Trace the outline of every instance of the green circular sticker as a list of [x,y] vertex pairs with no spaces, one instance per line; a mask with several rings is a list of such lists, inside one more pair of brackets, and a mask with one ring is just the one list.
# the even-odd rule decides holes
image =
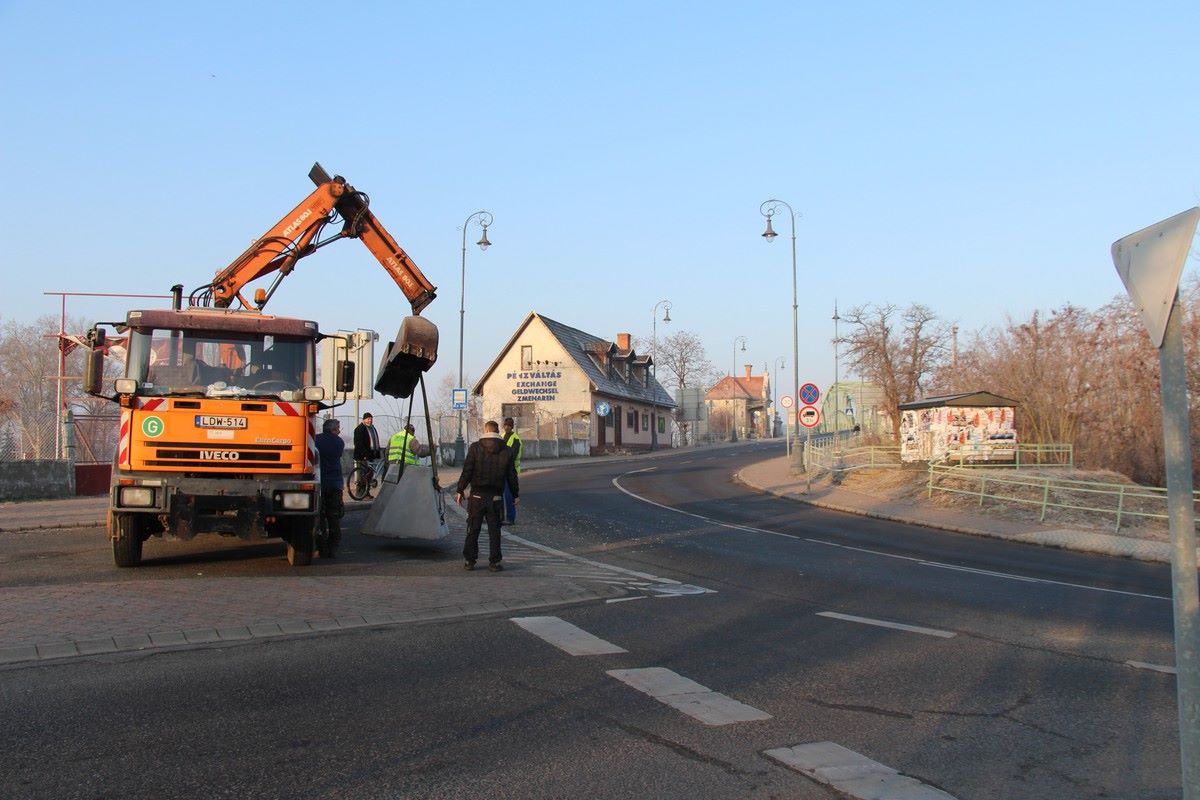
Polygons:
[[141,425],[141,430],[146,437],[155,438],[161,435],[164,431],[164,424],[160,417],[154,416],[147,416],[143,421]]

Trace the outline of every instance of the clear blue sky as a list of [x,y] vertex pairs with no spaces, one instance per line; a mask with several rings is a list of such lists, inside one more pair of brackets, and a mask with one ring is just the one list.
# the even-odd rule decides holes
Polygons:
[[[749,340],[737,361],[762,366],[786,357],[780,383],[792,384],[791,262],[785,221],[774,244],[763,243],[760,202],[778,196],[798,210],[800,379],[827,385],[833,373],[831,310],[866,303],[925,303],[966,333],[1070,302],[1093,309],[1124,292],[1108,254],[1114,239],[1200,203],[1199,159],[1200,4],[1196,3],[723,3],[53,3],[0,1],[0,155],[8,187],[0,194],[1,319],[26,321],[60,309],[46,291],[164,293],[177,281],[190,289],[207,281],[312,190],[306,174],[315,160],[371,195],[373,210],[440,290],[426,314],[441,329],[441,357],[430,384],[457,368],[461,222],[479,208],[494,213],[491,250],[467,249],[465,371],[477,378],[531,309],[610,340],[621,331],[649,337],[654,303],[671,299],[673,323],[657,332],[695,331],[720,369],[732,369],[736,336]],[[319,320],[323,329],[370,327],[389,340],[409,307],[364,247],[342,241],[299,264],[267,310]],[[68,302],[69,314],[112,320],[127,303],[76,298]]]

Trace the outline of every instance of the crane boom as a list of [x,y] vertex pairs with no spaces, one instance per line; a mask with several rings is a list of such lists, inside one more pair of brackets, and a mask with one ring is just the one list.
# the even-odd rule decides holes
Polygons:
[[[308,175],[317,187],[310,195],[244,251],[239,257],[217,274],[212,282],[192,294],[193,303],[208,304],[227,308],[236,300],[246,309],[262,309],[286,276],[291,273],[299,259],[340,238],[358,238],[363,242],[401,289],[417,315],[436,298],[436,289],[370,210],[368,196],[354,189],[342,176],[331,176],[316,162]],[[250,282],[273,273],[278,273],[268,290],[256,290],[253,305],[241,293]],[[319,239],[323,228],[337,217],[343,220],[342,232],[323,240]]]

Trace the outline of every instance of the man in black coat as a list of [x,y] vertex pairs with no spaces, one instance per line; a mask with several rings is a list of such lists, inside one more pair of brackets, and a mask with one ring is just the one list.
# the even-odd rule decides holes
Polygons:
[[493,420],[485,423],[483,436],[469,447],[456,488],[455,501],[461,506],[468,484],[471,488],[467,506],[467,533],[463,552],[465,569],[473,570],[478,554],[478,540],[483,520],[487,520],[489,539],[489,569],[494,572],[502,569],[500,518],[506,481],[511,491],[514,503],[519,503],[519,479],[515,468],[513,451],[505,445],[499,434],[499,425]]
[[353,456],[354,461],[366,461],[380,458],[380,447],[377,430],[373,427],[373,415],[368,412],[363,415],[361,423],[355,428],[353,438],[354,447]]

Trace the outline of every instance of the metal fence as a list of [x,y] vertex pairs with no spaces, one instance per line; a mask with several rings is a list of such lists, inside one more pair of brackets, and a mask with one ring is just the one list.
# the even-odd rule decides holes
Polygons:
[[[1091,514],[1112,515],[1115,532],[1132,520],[1168,520],[1167,490],[1162,488],[1034,476],[1025,477],[999,476],[968,467],[940,465],[930,463],[927,496],[931,498],[935,491],[975,498],[980,508],[986,500],[999,503],[1018,503],[1040,509],[1039,520],[1044,521],[1050,509],[1078,511]],[[1200,500],[1200,492],[1193,492],[1193,504]]]
[[1074,468],[1073,445],[1061,443],[1019,443],[997,441],[955,445],[948,450],[944,459],[948,463],[966,466],[1006,467],[1018,468],[1065,466]]
[[[516,430],[523,442],[523,459],[588,456],[591,432],[590,423],[575,417],[554,417],[539,415],[535,418],[514,419]],[[451,465],[455,459],[454,448],[458,433],[458,418],[456,414],[441,414],[428,417],[415,415],[409,420],[414,427],[418,443],[427,445],[431,428],[441,463]],[[373,414],[373,422],[378,432],[381,446],[385,447],[391,436],[403,429],[406,418],[393,415]],[[465,446],[478,439],[482,431],[482,421],[464,419],[463,437]],[[338,416],[348,448],[352,448],[353,431],[360,421],[352,417]]]
[[52,412],[45,416],[32,419],[22,419],[14,415],[0,421],[0,461],[51,460],[59,460],[62,456],[61,432],[59,428],[59,420]]

